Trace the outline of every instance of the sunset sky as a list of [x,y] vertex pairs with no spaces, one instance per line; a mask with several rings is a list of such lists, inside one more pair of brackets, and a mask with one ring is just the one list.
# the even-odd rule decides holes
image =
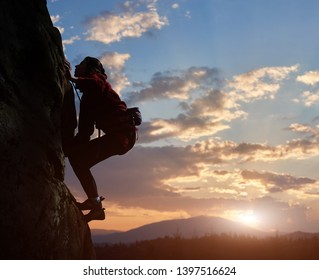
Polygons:
[[[139,0],[135,1],[91,0],[48,0],[48,7],[54,24],[61,32],[66,55],[73,66],[80,62],[85,56],[95,56],[102,61],[109,77],[109,81],[130,107],[137,106],[141,109],[144,121],[139,130],[139,138],[136,146],[127,155],[113,157],[92,168],[101,195],[105,196],[107,220],[89,223],[92,228],[125,230],[166,219],[185,218],[201,215],[218,216],[245,223],[262,230],[282,232],[300,230],[319,233],[319,1],[315,0]],[[66,183],[78,200],[85,200],[85,195],[71,168],[67,163]]]

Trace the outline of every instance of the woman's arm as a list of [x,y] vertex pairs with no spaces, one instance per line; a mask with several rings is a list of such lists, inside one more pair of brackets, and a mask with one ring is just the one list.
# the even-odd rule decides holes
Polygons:
[[71,65],[69,61],[65,59],[64,65],[65,67],[65,76],[68,80],[76,83],[78,79],[72,75],[72,69]]

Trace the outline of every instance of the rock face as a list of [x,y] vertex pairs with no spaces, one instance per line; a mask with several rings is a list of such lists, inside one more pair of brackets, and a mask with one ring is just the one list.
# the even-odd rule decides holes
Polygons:
[[64,178],[64,157],[61,146],[61,123],[62,107],[64,96],[68,89],[68,83],[64,78],[63,64],[64,58],[60,34],[53,26],[47,9],[45,0],[0,0],[0,192],[0,259],[93,259],[95,255],[91,240],[90,230],[88,226],[83,220],[83,215],[76,207],[74,199],[63,182]]

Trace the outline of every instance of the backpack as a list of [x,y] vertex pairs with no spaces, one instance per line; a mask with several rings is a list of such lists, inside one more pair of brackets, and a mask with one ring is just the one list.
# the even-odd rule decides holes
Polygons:
[[138,107],[135,107],[131,108],[127,108],[127,110],[126,111],[131,121],[134,126],[138,126],[141,125],[142,121],[142,116],[140,111]]
[[[107,94],[106,92],[102,95],[99,103],[99,107],[97,111],[96,126],[97,129],[107,130],[109,129],[116,128],[120,126],[127,125],[139,126],[142,122],[142,118],[141,113],[138,107],[127,108],[125,102],[121,101],[119,96],[113,89]],[[112,110],[117,107],[119,109]]]

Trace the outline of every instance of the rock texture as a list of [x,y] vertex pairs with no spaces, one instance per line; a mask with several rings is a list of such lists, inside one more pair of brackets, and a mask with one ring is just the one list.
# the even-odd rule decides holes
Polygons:
[[95,257],[88,225],[83,220],[83,215],[76,207],[74,199],[63,182],[64,178],[64,157],[61,146],[61,120],[63,99],[69,85],[64,78],[63,69],[63,63],[64,59],[60,34],[53,26],[44,0],[0,0],[0,192],[0,259],[91,259]]

